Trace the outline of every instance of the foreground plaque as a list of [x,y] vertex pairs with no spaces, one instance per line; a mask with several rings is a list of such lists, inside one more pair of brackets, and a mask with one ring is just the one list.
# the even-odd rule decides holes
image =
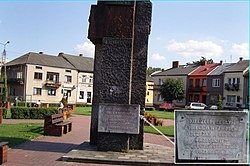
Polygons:
[[139,134],[139,126],[140,118],[139,114],[140,110],[140,106],[138,105],[118,104],[100,104],[99,107],[99,115],[98,128],[98,132],[113,133],[118,133],[135,134]]
[[248,116],[248,112],[238,111],[213,111],[209,110],[199,111],[181,110],[183,111],[175,111],[175,127],[176,141],[177,143],[176,148],[176,152],[177,160],[237,160],[242,161],[244,157],[246,146],[246,135]]

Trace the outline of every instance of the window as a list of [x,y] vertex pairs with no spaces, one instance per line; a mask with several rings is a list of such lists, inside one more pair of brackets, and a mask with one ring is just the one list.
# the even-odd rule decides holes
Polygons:
[[236,96],[232,95],[228,95],[227,98],[227,102],[230,103],[235,103],[236,99],[235,100]]
[[79,99],[84,99],[84,91],[80,91],[80,94]]
[[56,89],[48,89],[48,95],[51,96],[56,96]]
[[71,83],[72,79],[72,76],[69,76],[65,75],[64,82],[69,83]]
[[33,95],[41,95],[42,94],[41,91],[42,93],[42,88],[38,88],[34,87],[33,90]]
[[220,79],[213,79],[212,82],[212,87],[220,87]]
[[92,83],[93,81],[93,76],[90,76],[89,81],[89,83]]
[[193,79],[190,79],[189,82],[189,86],[192,87],[193,87]]
[[149,91],[148,90],[147,95],[149,95]]
[[65,70],[66,72],[71,73],[71,70]]
[[195,94],[194,96],[194,100],[195,102],[199,102],[199,95]]
[[228,84],[232,85],[233,84],[240,84],[240,78],[228,78]]
[[196,87],[200,87],[200,79],[195,79],[195,85]]
[[36,72],[34,74],[34,79],[37,79],[42,80],[42,73]]
[[202,79],[202,86],[205,87],[206,85],[206,79]]
[[237,102],[240,102],[240,96],[237,96]]
[[22,79],[22,72],[17,72],[17,77],[15,78]]
[[59,74],[60,73],[47,72],[47,80],[53,81],[54,82],[58,82]]
[[42,69],[42,67],[38,66],[36,66],[36,69]]
[[71,90],[64,89],[63,92],[63,96],[70,97],[71,97]]
[[82,83],[86,83],[87,81],[87,76],[86,75],[82,75]]

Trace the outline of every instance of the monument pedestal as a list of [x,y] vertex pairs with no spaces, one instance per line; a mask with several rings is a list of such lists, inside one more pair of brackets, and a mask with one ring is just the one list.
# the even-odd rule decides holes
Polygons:
[[[108,121],[100,125],[100,120],[104,114],[100,115],[100,103],[106,103],[117,106],[119,108],[119,104],[130,106],[130,105],[135,104],[140,106],[139,113],[144,114],[146,89],[147,52],[148,38],[150,31],[152,5],[150,1],[113,1],[98,1],[96,5],[92,5],[89,20],[90,24],[88,37],[95,46],[94,82],[92,110],[90,143],[93,145],[97,145],[99,150],[110,151],[126,151],[129,149],[143,149],[143,122],[139,119],[137,120],[138,126],[136,126],[137,133],[131,132],[135,126],[129,127],[128,131],[123,127],[131,125],[127,123],[120,118],[120,123],[115,127],[124,129],[118,132],[116,131],[119,129],[114,129],[115,124],[108,126],[112,128],[111,131],[98,129],[104,125],[109,122]],[[120,109],[114,115],[125,115],[122,109]],[[138,110],[135,111],[139,115]],[[127,120],[130,118],[124,118]]]

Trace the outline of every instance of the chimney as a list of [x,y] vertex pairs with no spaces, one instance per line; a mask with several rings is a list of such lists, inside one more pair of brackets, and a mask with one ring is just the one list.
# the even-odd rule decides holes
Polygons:
[[220,59],[220,65],[224,64],[223,63],[222,59],[221,61]]
[[43,54],[43,52],[39,52],[39,54]]
[[80,57],[84,56],[82,55],[84,54],[79,54]]
[[57,55],[60,56],[61,56],[65,53],[61,52]]
[[179,61],[173,61],[172,64],[172,68],[178,68],[179,66]]
[[241,57],[240,56],[239,61],[242,61],[243,59],[243,57]]
[[202,61],[202,66],[208,65],[207,64],[207,60],[203,60],[205,61]]

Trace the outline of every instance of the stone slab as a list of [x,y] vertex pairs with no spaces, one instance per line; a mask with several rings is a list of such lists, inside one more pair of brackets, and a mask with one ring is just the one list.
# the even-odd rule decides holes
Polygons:
[[222,160],[226,161],[233,160],[243,161],[246,148],[246,136],[248,117],[248,112],[238,111],[218,111],[204,110],[200,111],[180,110],[175,112],[175,128],[177,143],[176,147],[176,151],[178,155],[177,159],[180,160]]
[[101,103],[99,106],[99,111],[98,132],[111,133],[135,134],[139,134],[139,130],[140,114],[139,116],[140,110],[140,105],[132,104],[134,105],[124,104],[111,104]]

